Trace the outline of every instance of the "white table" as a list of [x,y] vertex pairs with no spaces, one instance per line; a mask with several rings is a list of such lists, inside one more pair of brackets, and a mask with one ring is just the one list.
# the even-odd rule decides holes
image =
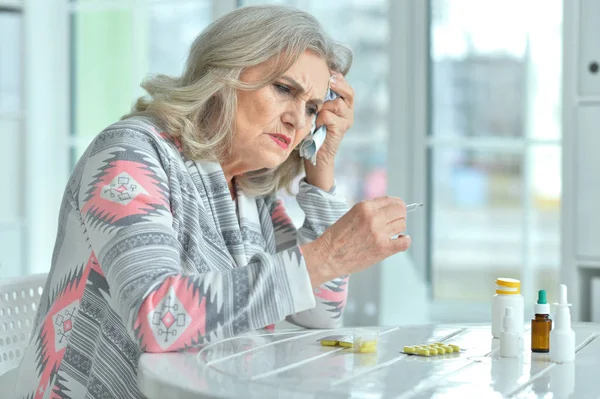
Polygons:
[[[260,398],[404,398],[500,398],[504,397],[525,398],[600,398],[600,324],[575,324],[577,354],[575,363],[557,364],[550,362],[547,354],[533,354],[530,350],[530,333],[525,331],[523,356],[519,358],[499,358],[498,353],[499,340],[492,338],[489,326],[479,325],[460,326],[442,325],[391,327],[374,328],[380,332],[377,354],[357,354],[338,348],[321,346],[316,340],[324,336],[352,330],[298,330],[269,335],[265,332],[258,332],[214,343],[193,352],[161,354],[145,354],[140,357],[138,375],[140,389],[149,399],[223,397]],[[402,346],[439,341],[458,344],[465,349],[463,353],[428,358],[401,354]]]

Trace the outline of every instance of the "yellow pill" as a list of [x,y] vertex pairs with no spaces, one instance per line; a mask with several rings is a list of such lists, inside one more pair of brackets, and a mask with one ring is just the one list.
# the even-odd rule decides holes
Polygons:
[[453,353],[453,348],[447,345],[445,345],[441,347],[447,352],[445,353]]
[[433,344],[440,346],[446,345],[445,344],[441,342],[437,342]]
[[433,348],[437,348],[437,345],[435,344],[430,344],[426,346],[429,346],[427,347]]
[[359,348],[359,352],[362,353],[372,353],[376,351],[376,345],[364,345]]
[[404,346],[404,351],[405,353],[409,353],[413,354],[416,353],[416,348],[412,346]]
[[429,351],[430,355],[434,355],[432,356],[438,355],[438,350],[434,348],[430,348]]
[[347,348],[353,348],[353,343],[340,341],[339,344],[341,346]]
[[442,355],[446,353],[445,349],[442,347],[438,347],[437,350],[439,355]]
[[428,349],[420,348],[418,349],[417,350],[417,354],[423,356],[428,356],[430,355],[430,351]]
[[452,348],[454,352],[460,352],[460,347],[458,345],[450,344],[449,346]]
[[329,340],[321,340],[321,345],[326,346],[336,346],[338,344],[337,341]]

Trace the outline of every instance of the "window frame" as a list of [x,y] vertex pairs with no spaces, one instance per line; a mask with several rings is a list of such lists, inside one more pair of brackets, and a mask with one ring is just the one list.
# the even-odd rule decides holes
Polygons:
[[68,83],[69,71],[67,59],[67,34],[66,1],[46,2],[32,2],[22,2],[24,30],[23,35],[23,105],[24,135],[23,157],[25,182],[35,182],[35,184],[24,184],[23,192],[25,252],[22,274],[30,274],[48,272],[58,228],[58,212],[69,173],[67,137],[69,129],[68,107],[69,103]]
[[[19,204],[19,208],[14,210],[14,217],[9,219],[0,218],[0,234],[9,233],[16,234],[19,247],[16,249],[18,260],[22,261],[19,267],[23,267],[26,263],[26,239],[25,234],[26,228],[25,217],[25,207],[23,206],[26,190],[24,186],[19,186],[16,192]],[[6,111],[0,110],[0,122],[18,122],[18,132],[20,136],[17,171],[20,179],[23,181],[26,177],[24,172],[25,162],[24,128],[25,122],[25,94],[24,85],[25,75],[21,74],[19,83],[20,99],[20,107],[15,111]],[[14,1],[0,0],[0,13],[5,13],[18,14],[21,19],[21,27],[20,31],[21,49],[25,40],[24,33],[24,13],[22,1]],[[19,55],[22,68],[24,65],[24,54],[22,50]],[[20,275],[24,271],[20,269]],[[0,261],[0,266],[4,266]]]
[[0,0],[0,11],[16,12],[20,12],[20,14],[23,10],[23,0]]
[[[387,158],[388,182],[388,195],[400,197],[407,202],[425,202],[425,208],[411,214],[408,233],[412,239],[411,247],[407,252],[409,260],[404,267],[411,267],[415,270],[402,272],[402,294],[398,293],[397,282],[381,292],[380,301],[381,314],[396,315],[379,320],[385,323],[417,323],[430,321],[432,308],[428,263],[428,232],[427,225],[431,211],[427,203],[426,195],[428,172],[426,155],[423,151],[426,144],[426,133],[428,129],[428,98],[429,11],[428,2],[420,0],[409,0],[405,1],[389,1],[390,51],[390,71],[396,71],[390,74],[390,109],[395,111],[388,114],[390,130],[388,137],[389,154]],[[398,263],[395,259],[390,262],[384,261],[380,277],[384,288],[387,280],[397,281],[400,276],[394,270]],[[407,303],[394,301],[392,297],[404,301],[411,297],[411,309],[407,308]],[[391,267],[386,267],[389,262]]]

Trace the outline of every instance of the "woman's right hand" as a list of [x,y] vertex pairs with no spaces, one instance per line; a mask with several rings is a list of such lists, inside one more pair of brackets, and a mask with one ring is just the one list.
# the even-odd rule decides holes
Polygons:
[[371,200],[363,201],[357,204],[347,213],[329,228],[316,240],[301,247],[303,252],[313,287],[318,286],[334,278],[354,273],[365,269],[394,254],[408,249],[411,243],[411,238],[407,235],[401,235],[396,239],[390,238],[406,230],[406,205],[400,198],[392,197],[381,197]]

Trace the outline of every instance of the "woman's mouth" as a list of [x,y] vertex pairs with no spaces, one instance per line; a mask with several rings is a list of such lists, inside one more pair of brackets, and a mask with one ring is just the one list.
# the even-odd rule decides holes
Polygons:
[[268,134],[271,138],[278,146],[284,150],[287,150],[291,142],[290,138],[284,135],[280,134]]

